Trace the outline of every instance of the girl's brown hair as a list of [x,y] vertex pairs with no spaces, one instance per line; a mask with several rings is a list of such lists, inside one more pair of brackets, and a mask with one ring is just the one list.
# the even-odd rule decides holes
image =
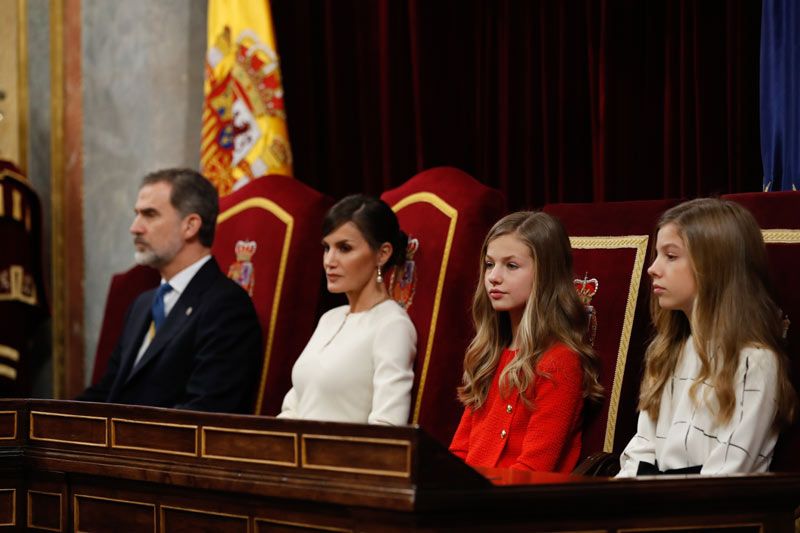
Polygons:
[[688,201],[665,212],[658,223],[656,230],[673,223],[686,246],[695,276],[697,292],[690,321],[682,311],[661,309],[656,298],[651,299],[651,314],[656,333],[645,354],[645,370],[639,398],[639,410],[647,412],[653,420],[657,419],[662,392],[674,370],[685,343],[691,334],[701,365],[701,370],[690,390],[691,398],[696,401],[698,385],[705,381],[713,384],[720,410],[715,414],[717,423],[723,424],[729,421],[735,409],[734,381],[741,350],[749,346],[768,348],[777,358],[778,379],[777,388],[778,408],[774,423],[777,428],[790,423],[794,415],[796,395],[789,379],[789,363],[783,347],[781,311],[773,301],[768,271],[766,250],[760,228],[749,211],[735,202],[708,198]]
[[561,223],[550,215],[540,212],[516,212],[503,218],[492,227],[483,244],[480,257],[480,277],[473,300],[472,312],[476,333],[466,352],[464,363],[463,385],[458,389],[458,398],[467,406],[477,409],[485,402],[502,350],[513,342],[509,312],[495,312],[484,286],[486,270],[486,254],[489,243],[500,236],[512,234],[527,246],[534,263],[535,274],[533,288],[526,304],[517,334],[517,355],[505,369],[500,377],[501,392],[517,389],[526,403],[524,391],[535,385],[536,367],[543,353],[556,342],[561,342],[579,354],[584,372],[584,396],[595,400],[602,396],[602,388],[598,381],[599,361],[585,338],[587,327],[587,317],[573,285],[572,258],[569,240]]

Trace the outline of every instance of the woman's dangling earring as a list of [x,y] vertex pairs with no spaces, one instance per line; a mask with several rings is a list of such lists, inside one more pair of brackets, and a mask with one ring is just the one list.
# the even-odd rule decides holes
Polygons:
[[378,284],[382,284],[383,283],[383,279],[382,274],[381,267],[379,264],[377,267],[377,276],[376,281]]

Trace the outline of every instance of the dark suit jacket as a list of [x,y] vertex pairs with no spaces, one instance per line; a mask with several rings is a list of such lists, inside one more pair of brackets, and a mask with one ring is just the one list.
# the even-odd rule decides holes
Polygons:
[[76,399],[92,401],[180,408],[205,411],[251,413],[262,360],[262,334],[251,299],[242,288],[222,274],[213,257],[194,276],[172,309],[135,368],[133,364],[152,319],[150,310],[156,289],[145,292],[136,299],[127,313],[123,332],[110,359],[106,373],[98,383],[89,388]]

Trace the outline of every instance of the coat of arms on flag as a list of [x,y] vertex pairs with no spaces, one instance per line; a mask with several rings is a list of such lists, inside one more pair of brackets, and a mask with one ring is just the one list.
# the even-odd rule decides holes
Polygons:
[[201,144],[201,166],[203,174],[213,183],[222,196],[258,177],[270,173],[292,176],[292,157],[288,139],[281,78],[268,0],[210,0],[208,10],[208,47],[205,72],[205,100],[203,114]]

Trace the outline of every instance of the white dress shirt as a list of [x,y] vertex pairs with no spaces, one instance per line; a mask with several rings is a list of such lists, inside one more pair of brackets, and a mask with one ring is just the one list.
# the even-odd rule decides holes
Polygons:
[[[161,279],[161,284],[169,283],[172,288],[172,290],[163,296],[164,303],[165,317],[167,317],[179,298],[193,278],[206,262],[211,259],[211,255],[209,254],[203,257],[182,270],[175,275],[169,280]],[[135,368],[151,343],[154,336],[154,329],[151,323],[151,327],[145,335],[141,346],[137,354],[133,367]]]

